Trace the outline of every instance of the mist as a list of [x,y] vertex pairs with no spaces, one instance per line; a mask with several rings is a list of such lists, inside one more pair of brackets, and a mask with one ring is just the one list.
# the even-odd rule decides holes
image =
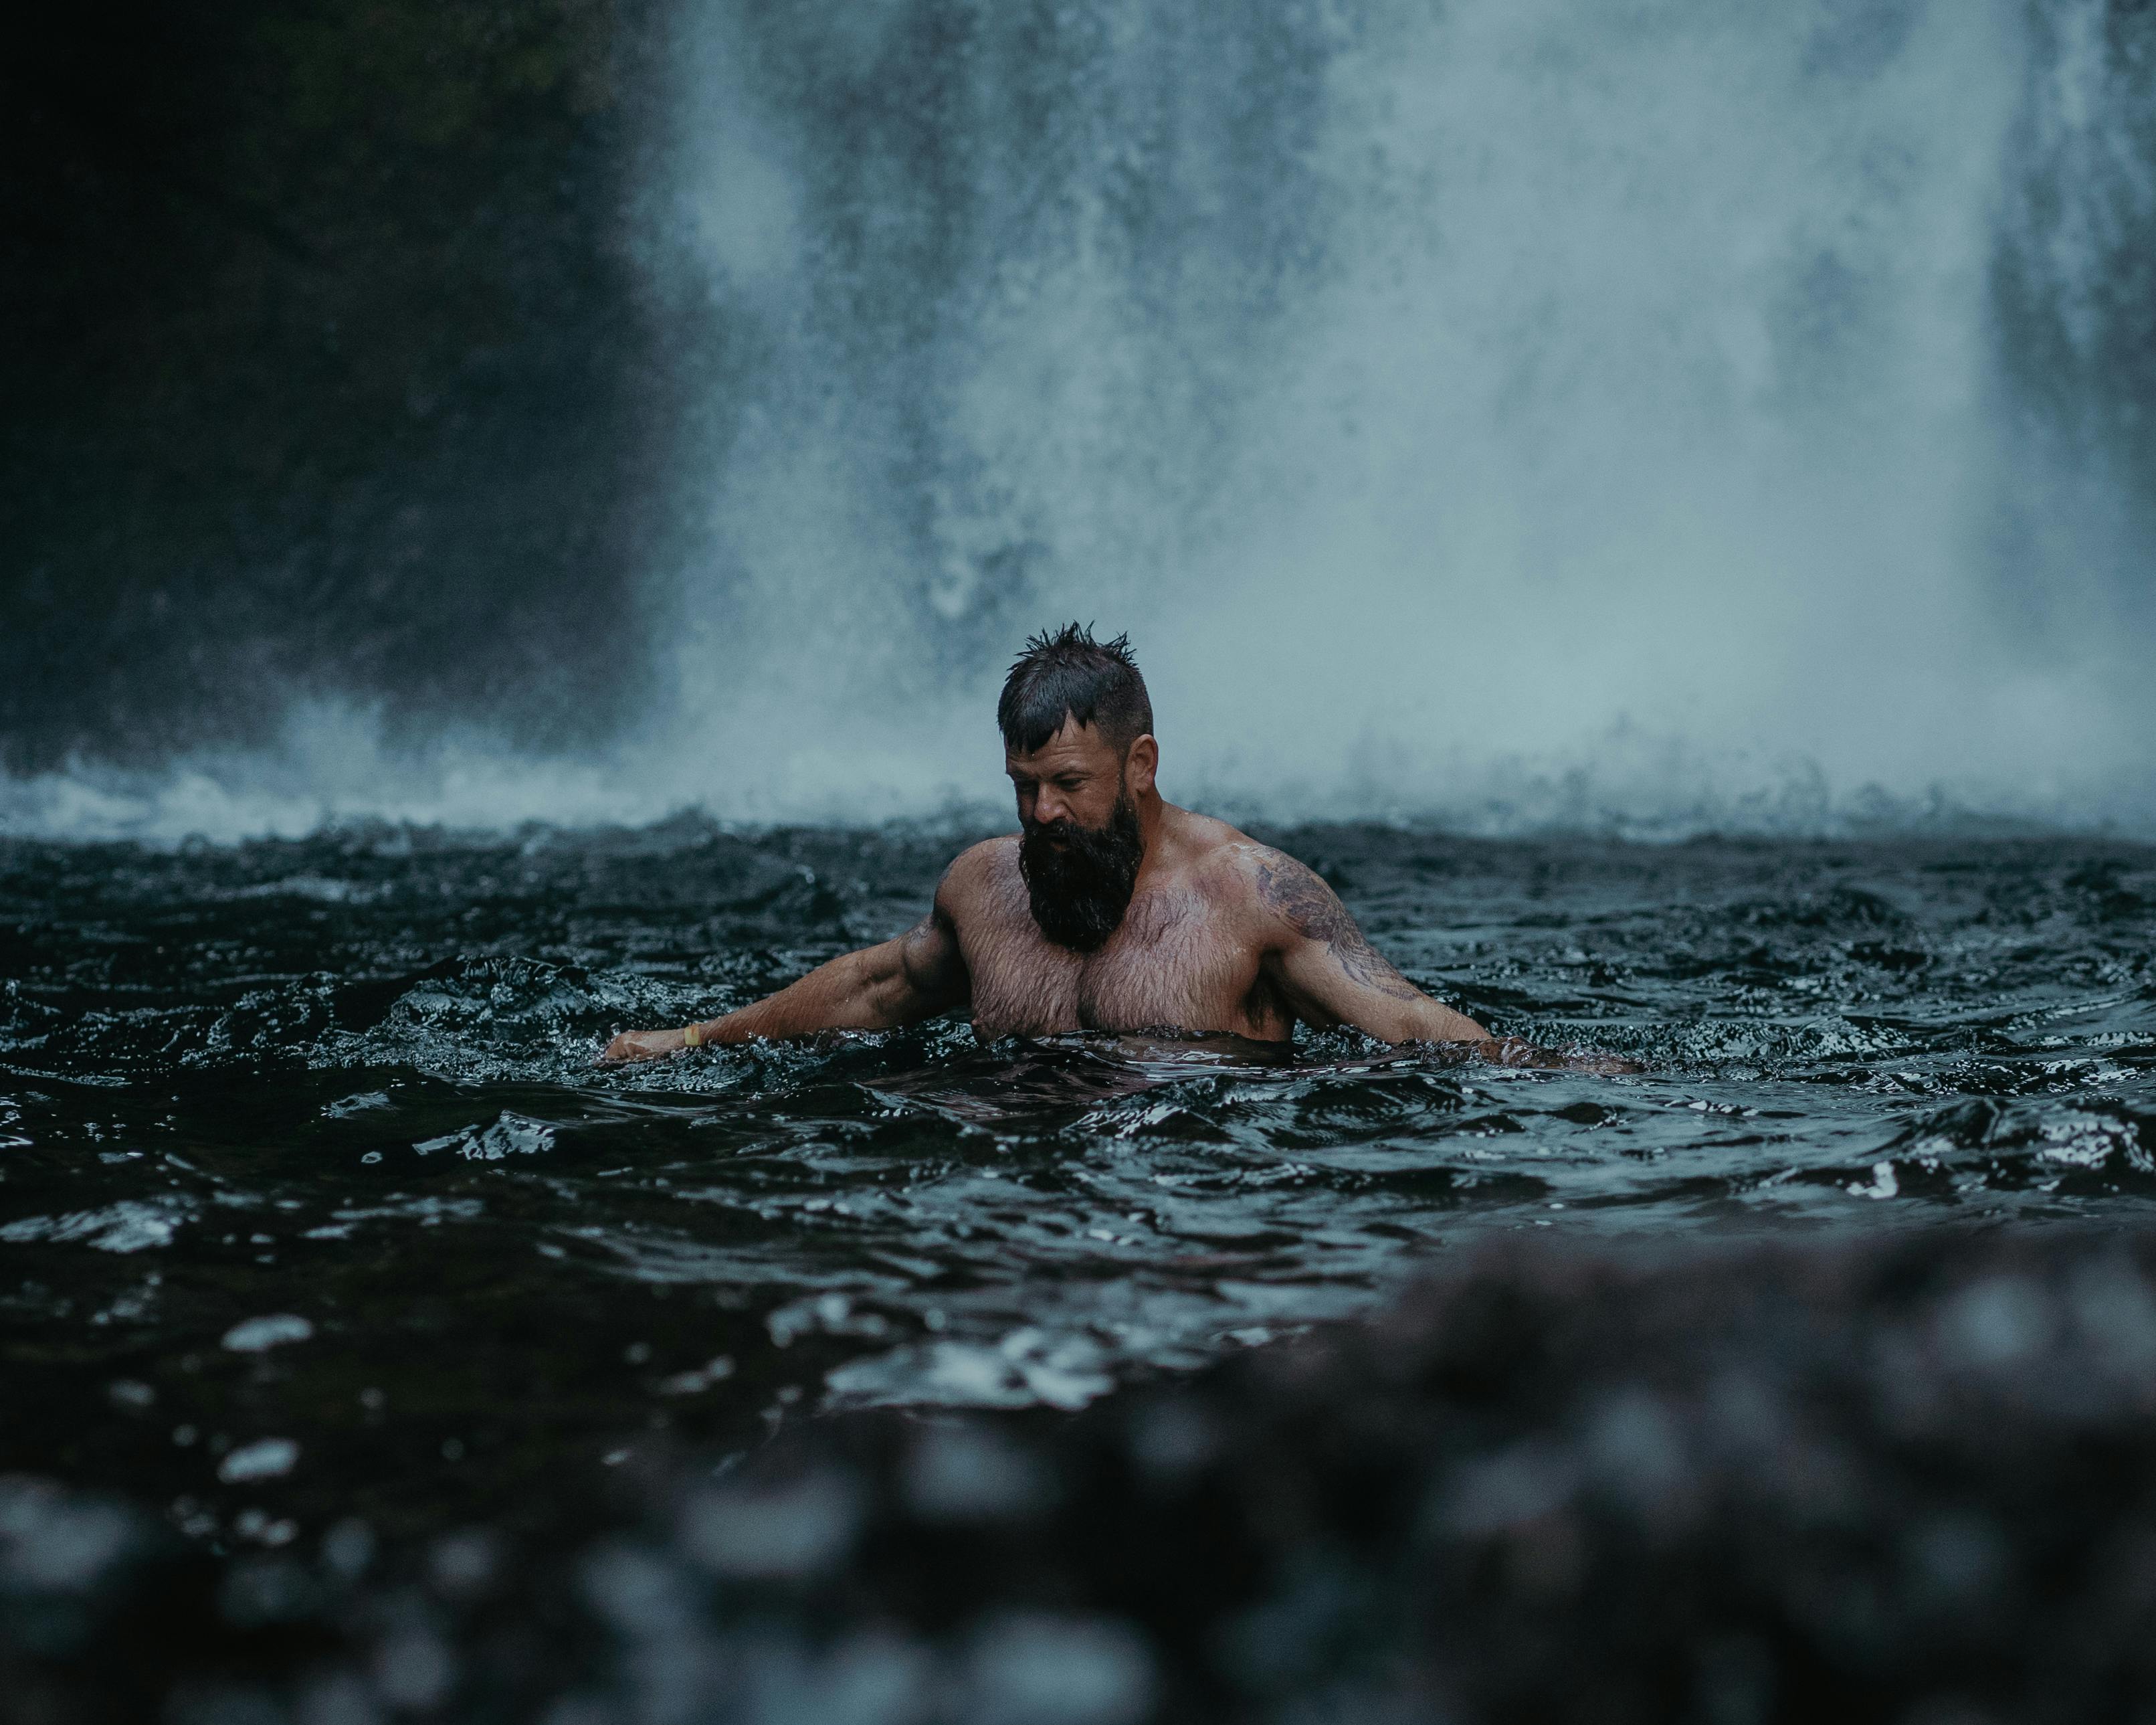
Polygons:
[[1026,633],[1074,617],[1130,636],[1152,687],[1169,796],[1236,816],[1427,819],[1484,832],[1569,826],[1651,835],[1988,818],[2143,829],[2153,823],[2147,378],[2112,357],[2154,303],[2143,243],[2156,231],[2156,151],[2145,119],[2149,36],[2092,0],[1881,5],[1375,0],[1204,19],[1152,0],[1017,8],[896,0],[829,20],[717,3],[678,14],[621,228],[649,314],[702,363],[692,404],[653,451],[665,515],[635,575],[646,650],[623,659],[625,718],[584,740],[523,746],[475,710],[418,737],[366,687],[296,693],[276,734],[122,772],[86,757],[0,787],[0,821],[20,831],[242,833],[368,815],[470,825],[652,819],[686,808],[725,821],[872,821],[983,809],[1001,801],[993,690]]

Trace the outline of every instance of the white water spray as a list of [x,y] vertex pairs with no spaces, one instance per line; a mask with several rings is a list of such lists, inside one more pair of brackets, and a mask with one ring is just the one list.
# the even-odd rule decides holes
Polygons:
[[[1035,118],[1084,131],[1058,184],[1017,186],[993,147],[964,156],[965,250],[927,317],[935,393],[927,466],[902,435],[892,377],[811,317],[794,320],[732,451],[684,481],[708,497],[717,552],[682,580],[679,698],[723,743],[692,783],[709,801],[820,810],[870,785],[993,791],[990,656],[946,676],[951,621],[992,610],[1005,637],[1074,615],[1132,631],[1150,676],[1175,787],[1272,812],[1433,812],[1478,823],[1815,821],[1839,806],[1938,804],[2073,819],[2147,811],[2145,642],[2071,615],[2040,651],[2013,632],[2002,587],[2082,588],[2076,568],[2012,564],[1999,542],[2003,507],[2054,483],[2010,434],[1988,291],[2032,46],[2009,5],[1601,8],[1579,0],[1366,8],[1303,46],[1326,61],[1312,136],[1288,161],[1306,203],[1273,307],[1250,309],[1251,261],[1155,233],[1135,248],[1118,203],[1132,176],[1165,181],[1177,208],[1204,211],[1234,114],[1217,78],[1195,74],[1180,132],[1162,140],[1160,62],[1194,52],[1159,7],[1113,4],[1063,106]],[[783,95],[684,167],[690,184],[747,183],[754,196],[700,238],[702,265],[777,305],[814,303],[815,136],[790,128]],[[961,104],[983,131],[1022,123],[994,81],[1010,58],[976,40]],[[715,29],[709,65],[743,64],[738,39]],[[880,163],[888,196],[902,199],[906,164]]]
[[[1716,826],[1808,830],[1941,809],[2146,826],[2156,817],[2147,611],[2118,597],[2147,573],[2117,481],[2027,438],[2004,369],[1991,276],[2004,243],[2039,248],[2066,310],[2118,244],[2103,218],[2156,183],[2108,105],[2096,0],[2060,0],[2039,33],[2007,0],[1731,8],[1704,0],[1466,0],[1440,9],[1392,0],[1204,28],[1158,0],[1036,8],[896,0],[812,33],[743,6],[691,8],[645,229],[653,279],[686,326],[729,345],[721,399],[676,453],[686,528],[675,568],[660,571],[662,678],[639,735],[574,765],[516,760],[469,742],[393,766],[364,738],[312,750],[275,824],[345,812],[638,819],[690,806],[727,819],[875,820],[999,801],[994,683],[1024,632],[1074,615],[1131,633],[1153,689],[1169,793],[1207,806],[1281,816],[1424,816],[1484,831],[1560,824],[1669,833]],[[2039,236],[2020,232],[2031,147],[2087,198]]]

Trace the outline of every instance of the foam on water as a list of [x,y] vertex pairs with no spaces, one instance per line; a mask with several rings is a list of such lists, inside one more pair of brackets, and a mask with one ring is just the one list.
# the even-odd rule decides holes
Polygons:
[[[416,749],[388,745],[372,717],[340,705],[295,708],[276,746],[203,753],[147,770],[81,763],[62,770],[0,780],[0,836],[89,842],[233,844],[373,826],[499,836],[524,831],[659,826],[684,818],[749,830],[799,823],[844,826],[892,822],[938,830],[996,830],[1013,825],[989,700],[975,713],[951,714],[951,732],[970,722],[971,737],[938,750],[938,733],[911,737],[895,718],[851,749],[808,747],[750,757],[725,785],[713,785],[707,750],[660,734],[574,760],[535,757],[477,734],[456,735]],[[1170,796],[1238,821],[1370,818],[1491,837],[1571,832],[1662,842],[1719,833],[1796,837],[1891,832],[1980,833],[2010,830],[2156,834],[2156,765],[2104,776],[2067,757],[2045,781],[1938,780],[1897,795],[1874,780],[1839,784],[1803,754],[1721,748],[1619,724],[1594,749],[1565,755],[1430,750],[1366,733],[1332,772],[1256,777],[1252,754],[1237,743],[1214,759],[1168,758],[1162,784]]]

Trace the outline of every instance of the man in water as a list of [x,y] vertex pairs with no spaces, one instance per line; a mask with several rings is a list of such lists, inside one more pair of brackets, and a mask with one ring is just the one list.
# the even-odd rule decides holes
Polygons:
[[1478,1023],[1416,989],[1368,943],[1331,888],[1310,868],[1220,821],[1168,803],[1156,787],[1159,754],[1147,691],[1124,637],[1102,644],[1075,624],[1030,640],[1008,675],[997,711],[1022,831],[973,846],[950,865],[922,921],[894,940],[832,960],[768,998],[706,1023],[616,1036],[602,1058],[618,1062],[670,1055],[690,1048],[834,1029],[889,1029],[966,1007],[981,1039],[1084,1031],[1223,1032],[1262,1041],[1286,1042],[1297,1019],[1322,1027],[1349,1023],[1382,1040],[1469,1043],[1498,1058],[1533,1058],[1539,1051],[1493,1041]]

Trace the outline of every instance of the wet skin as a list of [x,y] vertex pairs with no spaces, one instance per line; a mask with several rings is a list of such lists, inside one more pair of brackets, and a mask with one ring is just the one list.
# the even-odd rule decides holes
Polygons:
[[1137,810],[1145,850],[1131,901],[1120,924],[1097,951],[1080,952],[1050,941],[1033,919],[1015,833],[975,844],[951,863],[922,921],[891,941],[835,959],[764,1001],[698,1026],[617,1035],[601,1058],[617,1062],[670,1055],[689,1047],[840,1029],[893,1028],[965,1008],[982,1039],[1097,1030],[1127,1032],[1165,1029],[1285,1043],[1298,1020],[1321,1028],[1348,1023],[1383,1040],[1478,1043],[1497,1058],[1518,1058],[1527,1049],[1496,1043],[1479,1024],[1422,993],[1371,946],[1329,887],[1307,867],[1223,822],[1167,803],[1157,790],[1158,742],[1142,734],[1121,751],[1092,727],[1070,720],[1038,750],[1005,755],[1022,821],[1106,831],[1120,792],[1127,791]]

